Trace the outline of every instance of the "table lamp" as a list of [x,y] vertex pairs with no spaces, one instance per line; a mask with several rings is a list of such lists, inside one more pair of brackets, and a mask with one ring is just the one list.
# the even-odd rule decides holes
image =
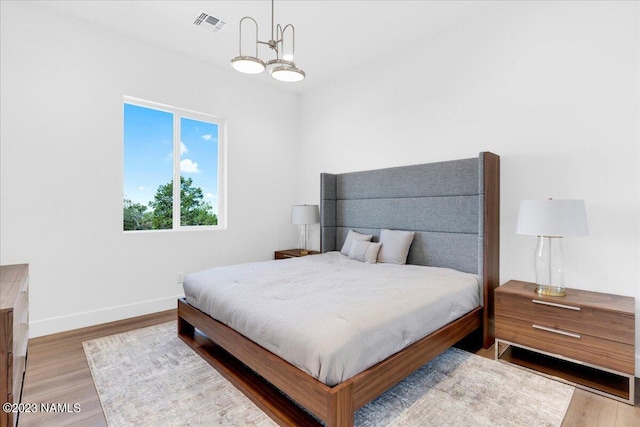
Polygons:
[[307,239],[307,225],[312,224],[316,224],[320,222],[319,208],[318,205],[293,205],[291,212],[291,223],[297,225],[301,225],[301,232],[303,235],[303,247],[300,253],[304,255],[308,254]]
[[534,264],[536,280],[536,292],[541,295],[552,296],[565,296],[563,251],[562,244],[563,237],[579,237],[588,235],[588,231],[585,206],[584,200],[521,200],[520,205],[516,231],[518,234],[539,236],[534,257]]

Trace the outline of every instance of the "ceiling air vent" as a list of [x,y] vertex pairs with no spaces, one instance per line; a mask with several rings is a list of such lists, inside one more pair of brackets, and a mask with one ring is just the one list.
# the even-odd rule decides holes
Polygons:
[[199,27],[213,32],[217,32],[223,28],[226,23],[225,21],[219,18],[213,16],[201,10],[194,20],[194,25]]

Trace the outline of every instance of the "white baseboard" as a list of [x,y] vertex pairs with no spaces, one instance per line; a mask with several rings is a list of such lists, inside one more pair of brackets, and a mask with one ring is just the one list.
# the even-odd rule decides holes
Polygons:
[[172,309],[177,307],[177,300],[181,295],[157,299],[92,311],[79,313],[46,319],[33,321],[29,322],[29,338],[33,338],[37,337],[110,322],[157,312]]

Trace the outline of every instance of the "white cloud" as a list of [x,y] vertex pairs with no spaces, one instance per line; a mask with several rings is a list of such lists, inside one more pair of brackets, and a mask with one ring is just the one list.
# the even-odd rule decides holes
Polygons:
[[204,134],[206,135],[202,135],[202,139],[207,140],[205,141],[209,141],[212,137],[212,134]]
[[139,186],[138,189],[142,191],[146,190],[145,189],[145,187],[141,186]]
[[181,141],[180,144],[180,155],[183,156],[186,152],[187,154],[188,150],[185,144]]
[[210,193],[206,193],[204,197],[208,199],[214,199],[216,196],[213,194],[209,192]]
[[185,159],[180,162],[180,169],[182,172],[189,173],[200,173],[200,171],[198,168],[198,164],[189,159]]

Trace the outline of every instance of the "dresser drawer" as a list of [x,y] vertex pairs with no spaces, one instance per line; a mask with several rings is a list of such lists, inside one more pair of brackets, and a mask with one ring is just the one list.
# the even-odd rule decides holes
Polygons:
[[[18,403],[21,395],[28,348],[29,297],[28,264],[0,266],[0,365],[4,366],[0,379],[0,397],[5,396],[8,403]],[[0,414],[5,418],[0,418],[0,426],[14,426],[17,420],[17,414],[11,412]]]
[[564,328],[548,328],[548,325],[540,325],[531,321],[527,321],[496,315],[495,320],[495,329],[496,337],[511,342],[543,351],[632,375],[635,371],[634,346],[587,335],[574,333]]
[[554,301],[544,300],[533,295],[529,298],[507,294],[495,293],[495,314],[553,328],[619,342],[631,345],[635,344],[635,320],[633,315],[627,315],[617,312],[606,311],[589,307],[583,307],[570,303],[566,303],[561,299]]
[[[14,417],[12,412],[6,413],[4,411],[0,411],[0,416],[4,416],[4,420],[2,420],[0,420],[0,426],[4,426],[4,425],[8,426],[12,427],[15,425],[14,421]],[[13,395],[8,393],[6,402],[13,402]]]
[[28,293],[26,292],[20,292],[17,297],[13,313],[13,344],[14,350],[19,347],[24,341],[28,340],[28,316],[29,312],[28,310],[29,306]]
[[[13,367],[14,371],[13,382],[11,390],[13,395],[19,398],[21,394],[23,386],[24,373],[26,366],[26,354],[22,355],[15,353],[13,355]],[[16,401],[13,403],[17,403],[17,399]],[[25,348],[26,351],[26,345]]]

